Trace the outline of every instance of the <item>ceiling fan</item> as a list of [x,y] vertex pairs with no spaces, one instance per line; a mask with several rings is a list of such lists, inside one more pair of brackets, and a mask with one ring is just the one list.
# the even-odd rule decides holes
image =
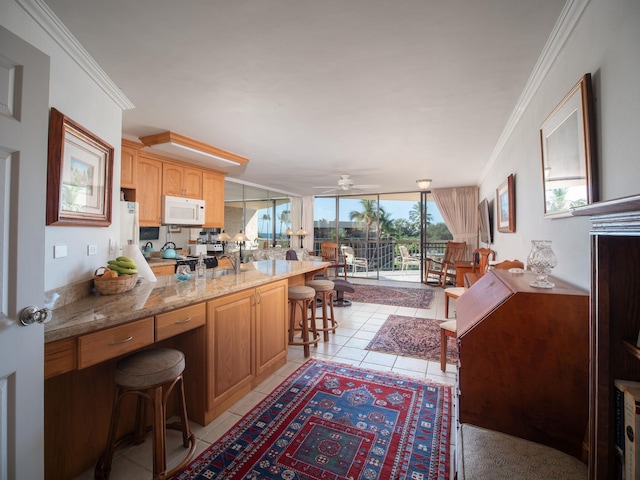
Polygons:
[[357,191],[363,189],[379,188],[381,185],[356,185],[349,174],[342,174],[340,179],[338,181],[337,186],[315,186],[315,188],[329,189],[320,193],[328,193],[336,191]]

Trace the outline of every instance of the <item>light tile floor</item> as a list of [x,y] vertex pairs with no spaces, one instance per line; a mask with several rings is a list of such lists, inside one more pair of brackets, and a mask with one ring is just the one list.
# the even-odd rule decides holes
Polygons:
[[[388,371],[441,383],[456,385],[456,367],[448,364],[446,372],[441,372],[439,362],[368,351],[364,349],[389,315],[394,314],[444,320],[444,295],[442,289],[434,287],[434,299],[428,309],[420,309],[361,303],[353,303],[350,307],[334,309],[339,326],[335,334],[330,334],[328,343],[320,341],[318,347],[311,347],[311,357],[324,359],[381,371]],[[190,422],[191,427],[198,440],[195,456],[198,455],[214,442],[274,389],[278,385],[306,361],[301,346],[289,346],[287,364],[276,372],[207,426]],[[115,480],[127,480],[150,479],[152,475],[152,461],[151,440],[147,439],[144,444],[125,448],[117,453],[113,462],[111,478]],[[178,463],[185,453],[179,432],[169,430],[167,434],[167,461],[170,467]],[[454,478],[453,458],[456,420],[452,417],[451,434],[451,479]],[[396,282],[372,281],[353,279],[354,283],[370,283],[378,285],[400,286]],[[77,480],[93,479],[93,468],[78,476]],[[423,285],[403,283],[401,287],[430,288]],[[455,304],[453,300],[449,315],[454,316]],[[452,412],[457,411],[452,404]]]

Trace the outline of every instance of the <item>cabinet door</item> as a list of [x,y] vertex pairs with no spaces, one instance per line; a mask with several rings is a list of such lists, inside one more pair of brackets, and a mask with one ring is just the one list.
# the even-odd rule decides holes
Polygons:
[[204,227],[209,228],[224,228],[224,175],[205,171],[203,174],[203,198],[205,201],[205,222]]
[[164,162],[162,166],[163,177],[162,178],[162,195],[167,195],[179,197],[184,196],[183,185],[183,176],[184,172],[183,167],[178,165],[167,162]]
[[256,289],[256,339],[255,343],[256,361],[256,377],[277,362],[286,358],[287,352],[287,280],[282,280]]
[[161,221],[161,192],[163,175],[162,166],[162,162],[148,157],[141,153],[138,154],[138,168],[137,189],[136,198],[139,203],[140,212],[139,210],[140,226],[159,226]]
[[132,148],[127,146],[123,143],[121,154],[121,173],[120,184],[121,188],[136,188],[137,170],[137,158],[138,148]]
[[250,384],[253,378],[253,361],[252,328],[255,297],[252,289],[225,296],[208,302],[206,334],[207,338],[208,394],[208,406],[210,410],[242,388]]
[[188,198],[203,199],[203,171],[200,169],[185,167],[183,170],[183,188],[184,196]]

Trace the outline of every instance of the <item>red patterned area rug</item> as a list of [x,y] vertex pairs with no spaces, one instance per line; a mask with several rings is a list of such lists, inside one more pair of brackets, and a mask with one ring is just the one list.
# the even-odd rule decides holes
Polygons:
[[325,361],[309,360],[217,441],[172,479],[283,479],[287,480],[388,479],[449,479],[449,451],[451,420],[451,387],[384,372],[379,372]]
[[[366,348],[368,350],[398,355],[416,357],[428,360],[440,361],[440,324],[444,321],[421,318],[395,315],[390,315]],[[456,342],[449,340],[447,351],[447,363],[458,363],[458,354]]]
[[353,302],[380,304],[386,305],[425,309],[429,307],[433,298],[434,294],[432,289],[418,288],[393,287],[370,285],[353,284],[355,292],[345,292],[344,298]]

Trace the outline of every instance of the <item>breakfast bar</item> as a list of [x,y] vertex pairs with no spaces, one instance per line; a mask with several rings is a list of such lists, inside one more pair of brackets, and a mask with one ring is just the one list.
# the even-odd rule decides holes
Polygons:
[[[188,417],[205,426],[287,362],[287,287],[301,284],[326,268],[326,262],[266,260],[242,265],[240,273],[225,269],[211,269],[204,280],[178,281],[173,275],[161,276],[153,283],[142,279],[132,290],[116,295],[91,295],[53,310],[51,320],[45,328],[45,466],[47,479],[72,478],[94,465],[105,445],[114,389],[113,374],[116,362],[124,355],[141,349],[160,347],[174,348],[185,353],[186,367],[184,372]],[[132,428],[134,401],[123,408],[122,418],[132,420],[122,422],[122,434]]]

